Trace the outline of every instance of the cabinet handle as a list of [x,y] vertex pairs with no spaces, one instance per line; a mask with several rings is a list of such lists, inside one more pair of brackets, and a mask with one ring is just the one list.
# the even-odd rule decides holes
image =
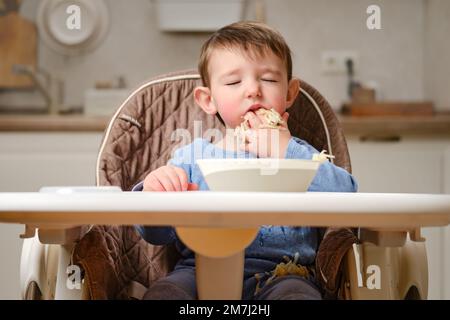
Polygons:
[[360,136],[360,139],[358,139],[362,142],[399,142],[401,141],[401,137],[398,135],[379,135],[367,134],[369,135]]

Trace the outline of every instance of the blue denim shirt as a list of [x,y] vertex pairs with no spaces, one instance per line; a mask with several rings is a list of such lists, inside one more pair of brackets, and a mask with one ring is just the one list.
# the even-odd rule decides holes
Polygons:
[[[306,266],[314,263],[315,257],[319,242],[319,228],[305,227],[277,226],[262,226],[256,239],[245,250],[245,265],[244,274],[245,278],[252,276],[256,273],[267,272],[274,269],[277,264],[284,261],[284,255],[291,259],[298,251],[299,255],[298,263]],[[189,182],[198,184],[200,190],[210,190],[196,162],[197,159],[208,158],[256,158],[252,154],[242,151],[235,152],[222,149],[216,146],[205,139],[195,139],[192,143],[175,151],[173,158],[169,160],[168,164],[180,167],[187,173]],[[307,191],[328,192],[357,192],[357,184],[353,176],[343,169],[327,161],[320,165],[316,175]],[[190,250],[178,239],[173,227],[157,227],[137,226],[137,230],[145,240],[155,245],[160,245],[174,243],[183,258],[178,262],[176,268],[195,265],[194,253]],[[306,142],[294,136],[289,142],[285,156],[286,159],[311,159],[313,154],[320,153]],[[143,181],[134,187],[132,191],[141,191],[143,187]]]

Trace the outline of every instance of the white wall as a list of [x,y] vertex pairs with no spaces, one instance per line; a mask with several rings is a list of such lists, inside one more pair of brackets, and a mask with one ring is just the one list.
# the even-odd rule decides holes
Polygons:
[[427,36],[425,39],[425,92],[426,98],[434,101],[438,109],[443,110],[450,110],[450,94],[448,89],[450,80],[450,41],[448,41],[450,33],[450,1],[446,0],[426,0],[425,30]]
[[[355,50],[359,55],[360,68],[356,72],[356,77],[363,82],[376,81],[379,85],[381,98],[392,100],[423,100],[423,57],[422,53],[423,39],[423,0],[399,0],[395,1],[351,0],[330,1],[324,0],[288,0],[284,1],[268,0],[267,5],[268,22],[283,33],[295,54],[294,63],[294,73],[306,79],[319,89],[333,106],[339,106],[346,98],[346,75],[324,75],[320,73],[320,55],[323,50]],[[381,9],[382,30],[368,30],[366,24],[366,8],[372,4],[378,4]]]

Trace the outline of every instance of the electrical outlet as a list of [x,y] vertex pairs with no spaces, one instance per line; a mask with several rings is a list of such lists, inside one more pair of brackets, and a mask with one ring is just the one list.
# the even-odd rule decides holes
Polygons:
[[357,52],[353,51],[325,51],[321,53],[322,74],[347,74],[347,60],[350,59],[353,61],[353,72],[355,73],[358,67],[358,56]]

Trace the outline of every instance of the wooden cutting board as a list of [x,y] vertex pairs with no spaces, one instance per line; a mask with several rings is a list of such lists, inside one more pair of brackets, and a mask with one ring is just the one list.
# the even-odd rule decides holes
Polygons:
[[36,69],[37,43],[37,35],[36,26],[31,22],[20,16],[17,10],[20,1],[15,0],[16,6],[10,6],[12,1],[0,0],[0,9],[3,9],[3,13],[0,17],[0,89],[28,88],[34,86],[28,76],[13,74],[11,70],[14,64],[21,64],[30,65]]

